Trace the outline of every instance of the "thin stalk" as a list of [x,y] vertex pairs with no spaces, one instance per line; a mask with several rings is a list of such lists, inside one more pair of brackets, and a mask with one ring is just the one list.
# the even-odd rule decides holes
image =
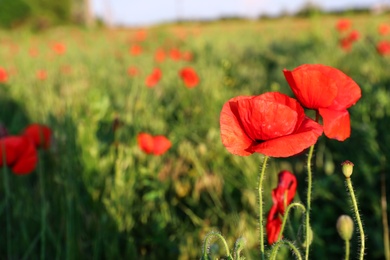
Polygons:
[[297,247],[291,242],[287,240],[281,240],[276,243],[275,244],[272,249],[270,256],[270,260],[276,260],[277,253],[281,245],[285,244],[290,247],[290,248],[296,256],[298,260],[302,260],[301,254],[300,253]]
[[224,246],[226,252],[226,256],[231,257],[229,250],[229,248],[226,241],[222,235],[216,232],[211,232],[206,235],[206,236],[203,247],[203,251],[204,259],[208,259],[207,256],[208,248],[209,242],[208,244],[208,239],[209,239],[214,236],[215,236],[221,240]]
[[11,235],[11,229],[12,231],[11,223],[10,210],[10,206],[9,202],[11,194],[9,181],[8,170],[6,163],[6,151],[4,142],[3,141],[1,147],[3,156],[2,157],[3,167],[4,183],[3,181],[5,193],[5,198],[6,218],[6,225],[7,249],[7,259],[11,259],[12,246]]
[[296,202],[295,203],[291,203],[286,209],[285,213],[283,217],[283,220],[280,232],[277,240],[278,242],[281,238],[284,231],[285,226],[288,218],[289,213],[291,208],[296,207],[297,207],[301,208],[304,213],[306,210],[304,206],[300,203]]
[[264,241],[263,214],[263,207],[262,188],[263,182],[267,161],[269,157],[267,156],[265,156],[263,162],[260,173],[259,180],[258,192],[259,198],[259,220],[260,240],[260,247],[261,259],[263,260],[265,259],[264,248]]
[[356,198],[354,192],[351,180],[350,178],[346,178],[346,182],[349,192],[351,196],[351,199],[353,206],[354,211],[360,234],[361,246],[360,250],[360,254],[359,259],[362,260],[364,259],[365,243],[365,236],[362,223],[359,212]]
[[383,228],[383,237],[385,254],[385,258],[386,260],[390,260],[390,255],[389,230],[388,222],[387,209],[386,187],[386,180],[384,171],[382,171],[381,176],[381,194],[382,192],[381,199],[382,216]]
[[306,244],[305,242],[306,247],[305,254],[305,259],[307,260],[309,259],[309,255],[310,239],[310,220],[311,200],[312,180],[311,160],[313,155],[314,148],[313,144],[310,148],[308,156],[307,165],[308,178],[307,179],[308,184],[307,189],[307,194],[306,211],[305,224],[306,234],[305,238]]
[[345,240],[345,260],[349,260],[350,250],[350,242],[349,240]]
[[46,249],[45,251],[46,239],[46,203],[45,188],[44,177],[42,161],[42,154],[40,149],[38,152],[38,172],[40,184],[41,204],[41,260],[45,259],[45,255]]

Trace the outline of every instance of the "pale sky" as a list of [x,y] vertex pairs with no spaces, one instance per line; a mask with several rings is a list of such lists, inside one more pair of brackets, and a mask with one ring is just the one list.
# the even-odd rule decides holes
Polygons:
[[317,0],[91,0],[93,12],[100,17],[116,25],[139,26],[144,26],[173,21],[179,19],[214,19],[225,16],[239,16],[251,18],[255,18],[262,14],[275,15],[285,12],[293,13],[297,11],[309,1],[321,7],[325,10],[337,10],[354,7],[368,7],[380,4],[386,4],[390,5],[390,0],[329,0],[325,1]]

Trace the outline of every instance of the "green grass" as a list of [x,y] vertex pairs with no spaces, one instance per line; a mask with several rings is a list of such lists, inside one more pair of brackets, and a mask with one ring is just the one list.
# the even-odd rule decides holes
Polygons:
[[[262,156],[257,154],[247,157],[232,156],[222,145],[219,133],[219,114],[223,104],[230,98],[239,95],[256,95],[269,91],[280,91],[292,95],[282,72],[283,68],[292,69],[304,63],[320,63],[338,68],[355,80],[362,89],[362,99],[351,109],[352,136],[343,143],[321,137],[315,149],[314,162],[314,183],[311,220],[314,236],[311,252],[311,259],[340,259],[344,255],[343,242],[337,235],[336,222],[339,215],[351,213],[340,164],[347,159],[355,164],[353,180],[367,235],[366,259],[384,259],[380,199],[380,174],[390,169],[387,129],[390,125],[389,71],[390,59],[376,54],[375,43],[390,36],[379,36],[376,29],[380,23],[389,21],[389,16],[350,16],[362,37],[347,54],[339,48],[335,24],[339,17],[328,16],[305,19],[289,18],[259,21],[232,21],[178,25],[162,25],[147,29],[148,38],[140,44],[144,50],[140,56],[131,56],[128,51],[134,40],[135,30],[98,30],[88,31],[72,28],[58,28],[39,34],[32,34],[26,31],[0,32],[0,65],[12,73],[9,82],[0,86],[0,119],[12,134],[19,134],[30,121],[48,124],[54,130],[55,142],[51,150],[44,154],[43,163],[46,184],[47,212],[45,255],[47,259],[162,259],[195,259],[200,257],[202,240],[209,231],[219,230],[232,248],[236,239],[242,236],[248,241],[244,253],[248,259],[258,259],[256,182]],[[38,172],[25,176],[9,175],[13,255],[15,259],[37,259],[40,255],[40,216],[41,203]],[[297,200],[305,201],[305,154],[286,159],[271,159],[267,168],[264,191],[266,212],[272,203],[270,194],[277,182],[277,173],[283,169],[294,171],[299,180]],[[172,148],[160,158],[145,154],[138,148],[136,136],[140,131],[166,135],[172,141]],[[192,62],[166,60],[158,65],[154,60],[154,51],[160,47],[191,51],[195,55]],[[202,81],[194,89],[186,89],[177,72],[184,66],[193,66]],[[147,88],[144,83],[146,77],[156,65],[164,72],[161,82],[154,88]],[[56,56],[49,47],[54,42],[63,42],[67,47],[66,55]],[[6,226],[3,185],[0,185],[0,224]],[[5,227],[0,238],[0,258],[7,257]],[[293,229],[297,232],[302,223],[302,215],[292,212]],[[46,69],[49,77],[43,81],[37,80],[35,74],[38,69]],[[128,66],[137,66],[141,73],[132,79],[127,74]],[[353,234],[351,258],[358,255],[357,235]],[[38,57],[30,57],[28,51],[32,46],[39,50]],[[111,126],[116,118],[122,123],[115,134]],[[66,65],[72,70],[67,75],[60,71]],[[223,247],[211,247],[222,252]]]

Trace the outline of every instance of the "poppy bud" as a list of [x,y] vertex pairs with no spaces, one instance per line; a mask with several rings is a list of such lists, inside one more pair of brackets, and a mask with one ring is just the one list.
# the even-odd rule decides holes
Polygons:
[[353,221],[351,217],[347,215],[342,215],[338,218],[336,226],[338,232],[340,236],[343,240],[350,240],[352,236],[354,227],[353,225]]
[[351,176],[353,172],[353,168],[354,164],[351,162],[347,160],[348,161],[346,161],[341,164],[342,166],[342,171],[344,175],[346,178],[350,178],[350,176]]

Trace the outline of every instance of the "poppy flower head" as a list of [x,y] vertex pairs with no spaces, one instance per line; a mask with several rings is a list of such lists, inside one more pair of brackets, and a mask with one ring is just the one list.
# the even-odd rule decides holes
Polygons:
[[390,32],[390,26],[387,24],[380,24],[378,27],[378,33],[383,36],[386,35],[388,35]]
[[148,154],[161,155],[168,151],[169,150],[171,146],[171,142],[164,136],[163,135],[153,136],[147,133],[139,133],[137,137],[139,146],[144,152]]
[[8,80],[8,76],[7,72],[4,68],[0,67],[0,83],[6,83]]
[[339,70],[328,66],[317,64],[304,64],[291,71],[284,69],[284,74],[287,81],[298,100],[304,107],[311,109],[317,110],[323,120],[324,133],[327,137],[341,141],[343,141],[350,136],[350,125],[349,114],[347,109],[356,103],[361,98],[361,89],[352,79]]
[[288,157],[299,153],[310,146],[314,144],[322,133],[322,127],[317,123],[305,116],[303,109],[296,100],[278,92],[270,92],[257,96],[239,96],[232,99],[225,103],[220,114],[220,125],[222,142],[229,152],[242,156],[246,156],[256,152],[269,156],[278,157]]
[[192,61],[193,59],[193,54],[189,51],[184,51],[182,54],[182,59],[186,61]]
[[139,74],[139,72],[138,68],[134,66],[130,66],[127,71],[127,73],[130,77],[134,77]]
[[340,32],[347,31],[351,28],[351,24],[352,24],[350,20],[348,19],[342,19],[338,20],[338,21],[336,25],[336,29]]
[[175,61],[177,61],[181,59],[181,53],[179,49],[175,48],[174,48],[170,50],[170,58]]
[[131,55],[136,56],[141,54],[142,52],[142,47],[139,45],[135,45],[131,46],[131,47],[129,51]]
[[59,55],[63,55],[66,51],[66,46],[62,43],[56,42],[58,43],[54,43],[52,46],[52,49],[55,53]]
[[383,56],[386,56],[390,54],[390,42],[388,41],[380,41],[379,43],[378,41],[376,48],[378,53]]
[[45,80],[47,78],[47,74],[46,70],[40,69],[42,70],[38,70],[36,73],[36,75],[37,79],[41,80]]
[[351,31],[348,35],[348,39],[352,42],[354,42],[360,39],[360,33],[356,30]]
[[150,88],[155,86],[160,80],[162,76],[162,73],[160,69],[159,68],[155,68],[150,75],[146,78],[145,82],[146,86]]
[[284,170],[285,171],[281,171],[278,175],[278,185],[272,192],[272,197],[275,205],[276,202],[278,209],[278,210],[283,216],[286,206],[291,203],[295,195],[297,186],[297,181],[295,175],[288,171]]
[[182,79],[183,79],[184,83],[188,88],[192,88],[199,84],[199,78],[196,72],[193,68],[189,67],[186,67],[179,71],[179,74]]
[[154,57],[156,62],[163,62],[165,59],[165,55],[166,57],[165,51],[162,49],[160,48],[156,50]]
[[50,147],[52,135],[52,132],[50,128],[44,125],[36,124],[32,124],[25,128],[23,135],[28,137],[29,138],[30,138],[33,143],[37,148],[41,147],[45,149],[47,149]]

